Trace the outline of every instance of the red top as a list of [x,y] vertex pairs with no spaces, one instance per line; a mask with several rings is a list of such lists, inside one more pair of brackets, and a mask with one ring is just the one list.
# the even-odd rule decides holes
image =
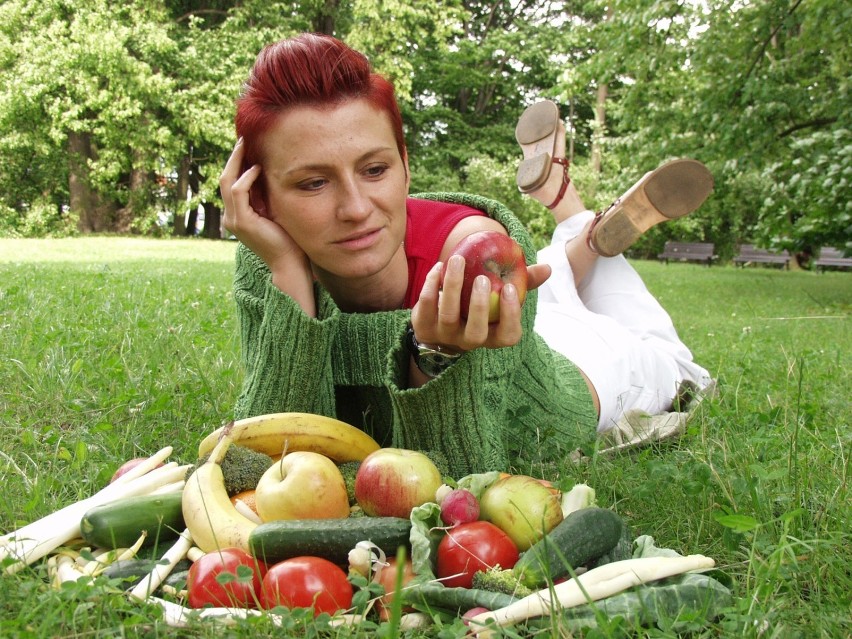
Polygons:
[[442,249],[449,234],[458,222],[467,217],[475,215],[485,215],[482,211],[465,205],[410,198],[407,201],[407,225],[405,241],[405,250],[407,257],[409,272],[409,280],[403,308],[411,308],[416,304],[427,274],[438,260]]

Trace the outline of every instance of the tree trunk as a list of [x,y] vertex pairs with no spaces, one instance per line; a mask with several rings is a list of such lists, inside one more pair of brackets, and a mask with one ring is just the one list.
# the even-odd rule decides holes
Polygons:
[[[606,102],[608,95],[608,83],[602,79],[600,79],[597,90],[594,112],[594,122],[592,136],[591,159],[593,171],[599,177],[602,171],[602,143],[605,136],[606,114]],[[612,6],[608,6],[604,19],[605,23],[611,21],[613,14],[613,10]]]
[[221,208],[211,202],[205,202],[203,206],[205,213],[203,229],[203,237],[211,239],[221,239]]
[[335,35],[335,20],[336,14],[339,9],[340,0],[325,0],[324,5],[314,18],[313,24],[315,32],[327,35]]
[[594,125],[591,153],[592,166],[595,173],[600,176],[602,168],[602,141],[605,135],[606,113],[606,102],[608,94],[608,83],[603,83],[598,86],[596,97]]
[[111,230],[112,219],[116,208],[114,204],[106,201],[91,186],[89,179],[89,172],[88,161],[94,158],[94,152],[89,133],[69,132],[68,139],[69,183],[70,207],[72,213],[78,215],[78,230],[82,233],[95,233]]
[[[200,185],[198,172],[199,168],[197,163],[191,161],[188,176],[188,183],[192,194],[195,195],[199,194]],[[196,233],[198,214],[198,205],[190,208],[187,214],[187,219],[185,227],[185,235],[193,237]]]
[[133,151],[134,165],[130,172],[129,181],[129,196],[127,206],[117,209],[111,225],[111,231],[119,233],[129,233],[135,218],[145,213],[145,205],[151,180],[148,172],[142,169],[137,168],[141,161],[141,153],[136,150]]
[[191,156],[187,153],[181,157],[177,172],[177,181],[175,189],[174,219],[173,232],[173,236],[182,237],[187,234],[186,215],[186,207],[187,195],[189,188],[190,178]]

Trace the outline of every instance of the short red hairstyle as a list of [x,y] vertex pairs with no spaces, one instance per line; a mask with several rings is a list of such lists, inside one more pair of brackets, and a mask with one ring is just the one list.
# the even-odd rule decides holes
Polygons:
[[297,106],[315,106],[319,108],[331,108],[351,99],[365,99],[375,108],[386,113],[390,119],[400,156],[405,158],[405,147],[402,119],[392,84],[382,76],[374,73],[367,57],[332,36],[306,33],[268,45],[258,55],[242,94],[238,100],[235,121],[237,135],[244,139],[246,167],[258,162],[261,137],[272,127],[279,116],[288,109]]

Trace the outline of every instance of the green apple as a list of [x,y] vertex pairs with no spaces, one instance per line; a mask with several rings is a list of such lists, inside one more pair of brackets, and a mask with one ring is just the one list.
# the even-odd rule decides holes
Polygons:
[[265,472],[259,481],[255,491],[257,511],[263,521],[307,519],[347,518],[350,513],[348,495],[343,477],[337,465],[329,458],[316,452],[296,451],[285,455]]
[[558,492],[532,477],[524,475],[509,475],[497,480],[484,491],[480,499],[480,519],[491,522],[505,532],[518,547],[519,551],[525,551],[561,522],[563,516]]

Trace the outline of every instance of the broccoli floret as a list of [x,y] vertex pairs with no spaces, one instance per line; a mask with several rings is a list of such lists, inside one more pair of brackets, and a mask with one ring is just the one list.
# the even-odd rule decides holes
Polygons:
[[515,574],[511,569],[506,570],[497,565],[484,571],[479,571],[473,574],[472,585],[473,588],[493,592],[501,593],[520,598],[527,596],[533,592],[530,588],[521,583]]
[[360,469],[361,462],[357,461],[351,461],[338,464],[338,468],[343,476],[346,487],[348,497],[350,506],[356,505],[355,492],[355,480],[359,467]]
[[[224,478],[225,487],[228,495],[232,496],[244,491],[255,489],[262,475],[272,465],[273,461],[271,457],[243,446],[231,444],[220,464]],[[188,470],[187,477],[199,466],[206,462],[210,455],[205,455],[197,460],[193,467]]]

